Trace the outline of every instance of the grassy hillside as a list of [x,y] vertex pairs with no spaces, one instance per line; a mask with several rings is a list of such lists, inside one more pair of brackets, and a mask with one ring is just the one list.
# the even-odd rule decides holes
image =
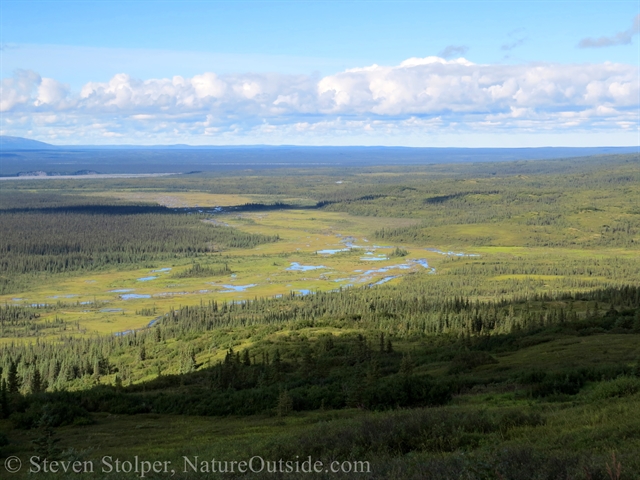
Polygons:
[[[11,443],[2,451],[24,457],[34,452],[32,441],[46,434],[41,418],[51,418],[59,457],[98,461],[105,455],[126,458],[170,459],[182,478],[209,478],[204,475],[182,474],[184,458],[248,459],[257,454],[269,459],[313,458],[325,461],[369,461],[371,473],[355,478],[388,478],[396,471],[399,478],[578,478],[608,478],[607,465],[612,466],[612,451],[623,468],[624,478],[636,478],[640,398],[640,308],[631,309],[612,310],[577,321],[492,336],[439,335],[406,338],[391,336],[391,346],[354,322],[337,326],[304,327],[288,324],[274,330],[245,332],[242,327],[226,333],[229,340],[236,336],[250,337],[235,343],[238,358],[227,350],[224,361],[216,366],[191,365],[192,373],[165,375],[127,387],[115,379],[113,387],[85,387],[72,393],[32,394],[22,398],[9,395],[10,418],[1,422]],[[143,365],[163,364],[175,352],[193,343],[194,337],[188,335],[147,345]],[[121,346],[121,355],[140,355],[140,345]],[[225,334],[215,331],[196,338],[206,344]]]

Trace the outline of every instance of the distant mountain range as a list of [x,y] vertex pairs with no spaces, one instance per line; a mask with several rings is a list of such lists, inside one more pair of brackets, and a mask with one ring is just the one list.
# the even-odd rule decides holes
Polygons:
[[164,145],[146,146],[124,145],[111,146],[101,145],[53,145],[29,139],[11,136],[0,136],[0,176],[14,176],[39,172],[42,176],[75,175],[86,171],[104,174],[203,172],[235,170],[312,167],[351,167],[381,165],[414,165],[494,162],[540,160],[640,153],[639,147],[551,147],[529,148],[463,148],[352,146],[304,146],[282,145],[201,146],[179,145]]
[[25,138],[20,137],[8,136],[0,136],[0,149],[5,150],[34,150],[51,149],[56,148],[56,146],[42,142]]
[[5,151],[55,149],[68,151],[115,150],[210,150],[228,151],[232,150],[271,151],[322,151],[330,154],[350,152],[383,152],[400,151],[417,153],[418,152],[448,156],[453,154],[457,157],[455,161],[460,161],[464,157],[471,161],[487,161],[487,158],[473,158],[476,157],[494,156],[502,157],[504,153],[508,158],[492,158],[498,161],[517,159],[512,157],[521,157],[522,160],[535,159],[565,158],[579,156],[610,154],[640,153],[640,146],[563,147],[414,147],[392,146],[330,146],[269,145],[263,144],[233,145],[190,145],[186,144],[156,145],[133,145],[129,144],[115,145],[54,145],[43,142],[21,137],[0,135],[0,148]]

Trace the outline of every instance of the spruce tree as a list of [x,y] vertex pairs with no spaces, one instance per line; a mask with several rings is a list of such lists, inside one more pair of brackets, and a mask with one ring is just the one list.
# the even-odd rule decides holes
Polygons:
[[42,385],[42,378],[40,372],[36,367],[30,383],[30,391],[32,394],[36,394],[41,392],[43,390]]
[[8,389],[6,380],[2,379],[0,383],[0,418],[7,418],[11,412],[10,411],[10,406],[8,398]]
[[273,362],[277,369],[278,367],[279,369],[281,362],[281,355],[279,349],[276,349]]
[[409,377],[413,374],[414,364],[409,354],[405,354],[407,355],[403,355],[399,371],[399,374],[405,377]]
[[287,390],[283,390],[280,394],[278,399],[277,410],[277,416],[285,416],[289,414],[293,409],[293,400],[289,394]]
[[10,365],[7,378],[7,382],[8,392],[11,394],[19,393],[21,385],[21,381],[18,375],[17,366],[16,362],[12,361]]
[[61,451],[57,444],[61,440],[56,437],[56,433],[53,427],[53,416],[51,415],[49,405],[45,405],[42,415],[38,424],[38,428],[41,435],[31,442],[35,445],[35,454],[40,456],[41,460],[46,459],[49,461],[56,460],[60,457]]

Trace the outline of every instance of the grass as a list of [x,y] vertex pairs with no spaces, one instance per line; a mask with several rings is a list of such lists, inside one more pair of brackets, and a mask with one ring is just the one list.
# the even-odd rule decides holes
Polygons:
[[[462,454],[475,464],[475,475],[479,474],[483,465],[496,464],[492,477],[469,476],[464,478],[504,478],[494,475],[500,467],[498,460],[506,451],[512,457],[528,452],[541,457],[527,476],[510,478],[542,478],[532,475],[549,467],[540,460],[547,458],[565,459],[565,467],[583,463],[585,469],[575,468],[579,471],[605,474],[607,463],[611,464],[611,452],[616,452],[624,473],[622,478],[637,479],[639,463],[634,453],[640,446],[637,433],[640,429],[640,395],[634,395],[622,398],[612,398],[605,404],[539,403],[530,404],[520,403],[515,410],[508,399],[476,406],[466,403],[430,409],[409,411],[370,413],[355,409],[338,411],[295,413],[285,417],[268,416],[212,418],[143,414],[134,416],[94,414],[94,425],[60,427],[55,434],[63,439],[59,446],[64,449],[73,448],[80,459],[97,462],[105,456],[131,461],[136,456],[145,460],[170,460],[177,473],[177,478],[202,478],[198,476],[189,477],[183,474],[184,456],[193,459],[196,455],[201,459],[242,460],[258,454],[269,460],[293,459],[292,452],[304,458],[309,452],[309,436],[322,438],[328,442],[314,447],[313,460],[327,458],[322,452],[337,451],[339,459],[347,459],[352,451],[358,460],[369,460],[372,464],[373,478],[390,478],[383,473],[391,465],[409,467],[415,460],[429,464],[440,460],[456,464]],[[358,453],[358,442],[366,441],[364,436],[355,442],[338,439],[342,432],[371,428],[389,421],[406,422],[410,429],[413,416],[426,415],[447,422],[460,418],[468,433],[448,431],[436,442],[429,442],[409,454],[382,453],[393,444],[385,444],[401,432],[377,432],[370,441],[383,450],[377,455]],[[31,440],[40,434],[36,431],[12,430],[6,454],[17,455],[24,460],[32,454]],[[450,452],[448,442],[462,446],[460,451]],[[522,424],[520,418],[540,418],[535,422]],[[487,430],[486,422],[498,422],[498,428]],[[472,432],[479,427],[486,432],[478,436]],[[0,428],[6,430],[7,421],[0,421]],[[394,478],[415,478],[402,475]],[[610,478],[598,475],[591,478]],[[569,478],[590,478],[582,476]]]

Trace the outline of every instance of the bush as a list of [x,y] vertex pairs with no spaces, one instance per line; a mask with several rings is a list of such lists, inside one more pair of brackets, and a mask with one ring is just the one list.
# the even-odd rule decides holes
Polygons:
[[465,352],[455,356],[449,368],[448,373],[451,374],[456,374],[472,370],[477,367],[488,364],[497,364],[498,362],[493,356],[483,351],[474,351],[470,352]]
[[533,389],[532,394],[535,397],[546,397],[554,395],[576,395],[584,385],[588,379],[586,373],[581,371],[570,371],[568,372],[550,373],[545,376],[542,382]]
[[542,425],[545,423],[543,417],[537,413],[525,413],[519,410],[511,410],[502,415],[502,417],[498,419],[498,425],[501,432],[505,432],[513,428],[527,426],[533,427]]
[[92,420],[88,412],[80,406],[74,404],[58,402],[50,403],[32,403],[25,412],[16,412],[9,417],[16,428],[25,429],[29,429],[37,427],[45,411],[48,415],[50,427],[56,427],[74,424],[91,424]]
[[397,246],[389,256],[390,258],[399,257],[404,257],[408,255],[409,253],[406,249],[398,247]]
[[10,444],[10,442],[9,440],[4,433],[0,432],[0,459],[2,456],[2,449]]
[[636,394],[636,393],[640,392],[640,379],[634,377],[622,376],[613,380],[604,382],[599,382],[596,386],[592,394],[593,398],[598,399],[606,399],[616,397],[622,397]]
[[510,411],[502,415],[492,415],[482,410],[447,411],[435,409],[415,409],[371,414],[347,421],[341,420],[318,423],[301,433],[274,440],[266,449],[283,457],[306,456],[361,459],[371,456],[396,456],[418,451],[438,453],[453,452],[460,449],[475,448],[479,446],[488,434],[495,432],[505,432],[510,429],[525,426],[535,427],[544,424],[544,419],[536,413],[529,414],[518,411]]

